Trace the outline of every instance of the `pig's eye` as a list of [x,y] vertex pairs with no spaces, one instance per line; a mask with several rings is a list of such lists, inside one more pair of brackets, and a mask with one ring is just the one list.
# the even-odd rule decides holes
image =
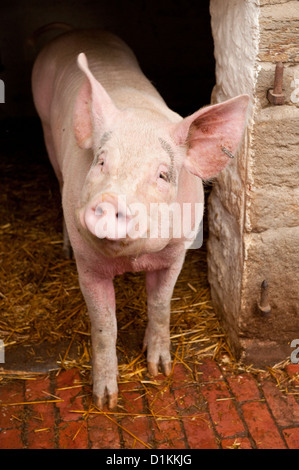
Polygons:
[[106,155],[106,154],[105,150],[100,150],[96,155],[95,160],[95,164],[98,166],[103,167],[105,163]]
[[170,177],[169,172],[165,171],[161,171],[159,174],[159,178],[160,178],[165,181],[168,182],[170,182]]
[[165,191],[169,189],[169,183],[172,181],[170,168],[165,164],[163,163],[159,165],[156,175],[156,180],[158,187],[159,190]]
[[102,152],[97,156],[97,165],[101,167],[103,167],[105,164],[105,154],[106,153]]

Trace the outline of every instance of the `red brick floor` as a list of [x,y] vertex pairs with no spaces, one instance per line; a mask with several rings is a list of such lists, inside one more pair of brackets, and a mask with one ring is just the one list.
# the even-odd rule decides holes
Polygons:
[[14,379],[0,383],[0,449],[146,449],[225,449],[230,448],[257,449],[299,449],[299,409],[298,392],[299,364],[286,367],[286,374],[294,378],[293,389],[284,394],[270,376],[258,375],[247,372],[235,374],[228,368],[210,359],[205,359],[191,371],[182,364],[176,364],[173,374],[168,381],[162,376],[154,380],[148,377],[139,382],[120,383],[118,410],[101,412],[92,406],[91,387],[77,369],[57,372],[25,379]]

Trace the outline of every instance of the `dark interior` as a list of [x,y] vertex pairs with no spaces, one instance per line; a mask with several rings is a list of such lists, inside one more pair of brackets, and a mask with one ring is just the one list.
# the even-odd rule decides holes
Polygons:
[[38,38],[34,47],[28,43],[36,29],[53,22],[65,22],[77,28],[97,28],[109,30],[121,36],[133,49],[144,72],[157,88],[169,106],[184,116],[209,103],[211,91],[215,82],[215,69],[208,0],[98,0],[62,0],[40,1],[2,0],[0,9],[2,20],[0,36],[0,78],[5,82],[5,104],[0,104],[0,118],[18,118],[35,116],[31,95],[30,78],[32,66],[37,52],[53,35],[58,35],[59,31],[48,32]]

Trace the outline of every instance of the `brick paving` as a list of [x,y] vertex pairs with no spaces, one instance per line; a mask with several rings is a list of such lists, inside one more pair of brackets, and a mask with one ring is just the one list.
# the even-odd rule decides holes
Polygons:
[[275,380],[268,374],[236,373],[224,365],[207,358],[191,370],[183,364],[176,364],[171,378],[167,380],[162,375],[154,380],[146,375],[142,381],[120,383],[118,410],[110,412],[106,409],[102,412],[92,406],[91,387],[77,369],[53,371],[48,374],[19,379],[4,380],[0,385],[0,449],[210,449],[299,449],[299,403],[298,399],[299,365],[288,365],[285,370],[285,376],[293,380],[286,393],[279,388]]

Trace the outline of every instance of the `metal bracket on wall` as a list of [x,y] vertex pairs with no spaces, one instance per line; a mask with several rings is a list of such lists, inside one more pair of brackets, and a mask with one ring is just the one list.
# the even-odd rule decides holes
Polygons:
[[267,91],[267,98],[270,103],[274,105],[283,105],[285,99],[283,93],[282,94],[283,74],[284,66],[282,62],[278,62],[276,65],[275,71],[274,84],[274,88]]
[[260,302],[257,303],[259,311],[260,312],[262,316],[266,316],[270,315],[271,311],[271,307],[269,302],[268,293],[268,282],[265,280],[264,280],[261,285],[261,289]]

